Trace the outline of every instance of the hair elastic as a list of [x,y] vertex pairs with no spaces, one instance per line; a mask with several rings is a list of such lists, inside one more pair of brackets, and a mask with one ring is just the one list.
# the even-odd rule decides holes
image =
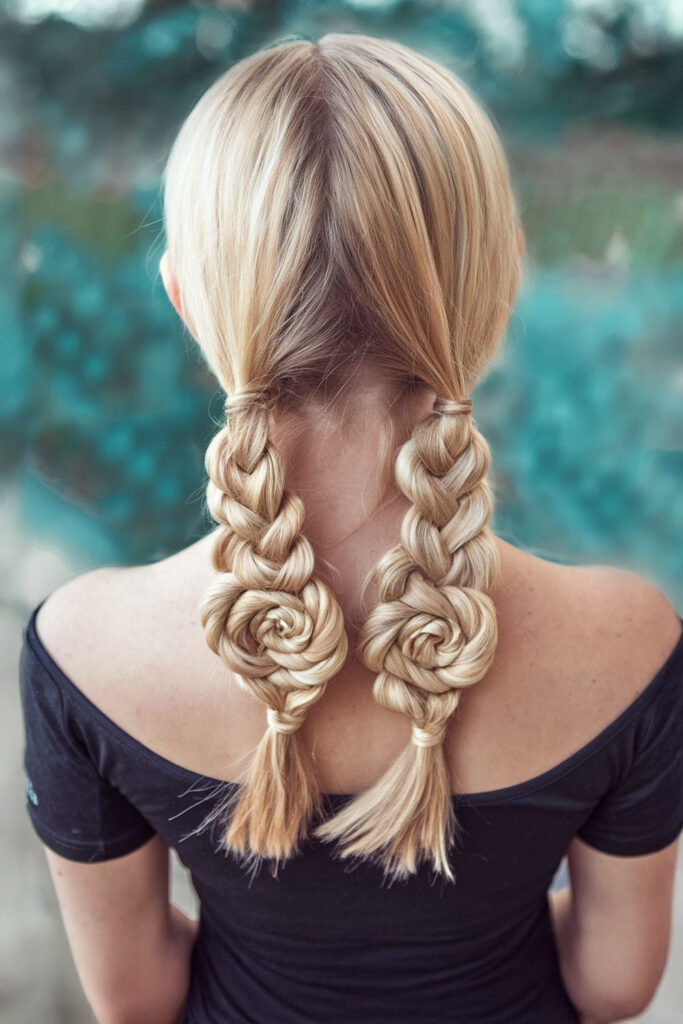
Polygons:
[[443,742],[445,734],[445,727],[440,728],[436,733],[431,732],[426,729],[413,724],[411,737],[412,741],[416,746],[423,747],[435,746]]
[[298,730],[302,723],[302,719],[296,719],[286,712],[268,707],[266,713],[268,726],[276,732],[284,734],[291,734]]
[[263,403],[265,397],[263,393],[254,391],[240,391],[227,396],[224,402],[224,408],[226,416],[233,415],[244,411],[258,403]]
[[441,397],[437,397],[433,407],[434,412],[447,415],[469,414],[472,412],[473,404],[471,398],[451,399]]

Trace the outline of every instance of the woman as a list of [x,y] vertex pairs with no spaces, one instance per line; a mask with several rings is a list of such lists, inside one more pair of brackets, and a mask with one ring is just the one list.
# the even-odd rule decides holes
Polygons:
[[[255,54],[225,72],[199,101],[177,136],[165,174],[166,251],[160,267],[169,297],[226,394],[225,422],[207,449],[207,505],[217,528],[192,546],[153,565],[88,572],[52,593],[30,616],[21,657],[29,812],[48,855],[73,953],[86,994],[102,1024],[244,1022],[606,1022],[637,1014],[652,998],[667,959],[674,868],[683,815],[683,646],[680,617],[656,587],[627,571],[551,564],[504,543],[490,529],[489,449],[473,418],[471,392],[496,353],[517,293],[523,245],[504,156],[488,117],[453,74],[401,45],[361,36],[328,35],[317,42],[287,42]],[[168,904],[168,848],[188,866],[202,906],[199,926]],[[572,887],[547,893],[564,854]]]

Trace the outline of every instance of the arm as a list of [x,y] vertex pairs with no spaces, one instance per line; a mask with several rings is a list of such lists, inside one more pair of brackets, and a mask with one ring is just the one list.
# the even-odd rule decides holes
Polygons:
[[190,957],[198,925],[169,902],[169,851],[162,839],[156,836],[133,853],[100,863],[81,863],[68,860],[45,848],[71,950],[82,986],[99,1024],[180,1024],[182,1010],[187,999],[190,977]]
[[630,763],[573,840],[567,852],[571,888],[550,894],[550,908],[556,935],[560,968],[567,992],[587,1024],[604,1024],[629,1018],[643,1011],[654,995],[666,964],[669,949],[674,875],[678,841],[673,841],[683,808],[682,770],[683,766],[683,677],[680,651],[681,623],[675,610],[658,588],[629,572],[602,567],[582,567],[576,571],[582,587],[590,585],[591,600],[599,606],[604,651],[615,674],[615,687],[625,687],[624,705],[668,663],[667,700],[651,704],[639,730],[639,743]]
[[605,854],[574,838],[567,856],[572,886],[549,893],[550,908],[556,937],[561,972],[567,993],[582,1017],[582,1024],[610,1024],[641,1014],[653,998],[667,962],[670,941],[672,896],[678,841],[657,852],[637,857],[621,857]]
[[551,917],[554,929],[560,964],[561,974],[568,993],[574,1005],[580,1013],[580,1024],[610,1024],[619,1018],[609,1013],[607,1017],[587,1016],[581,1012],[580,1006],[583,1001],[577,985],[571,978],[571,972],[567,964],[573,963],[572,944],[572,935],[573,929],[571,899],[571,888],[568,886],[548,893]]

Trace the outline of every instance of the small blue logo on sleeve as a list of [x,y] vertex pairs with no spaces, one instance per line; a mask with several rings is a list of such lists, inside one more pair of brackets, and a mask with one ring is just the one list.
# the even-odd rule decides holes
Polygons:
[[26,778],[26,792],[27,798],[36,806],[40,803],[37,795],[34,789],[30,778]]

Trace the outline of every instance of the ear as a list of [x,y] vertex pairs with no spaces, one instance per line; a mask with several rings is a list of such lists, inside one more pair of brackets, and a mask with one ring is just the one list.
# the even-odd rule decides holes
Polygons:
[[166,291],[170,301],[181,319],[183,318],[178,287],[177,283],[170,264],[168,251],[165,251],[160,260],[160,271],[164,285]]
[[518,227],[518,243],[519,253],[520,257],[523,257],[526,249],[525,240],[525,236],[523,231],[521,227]]

